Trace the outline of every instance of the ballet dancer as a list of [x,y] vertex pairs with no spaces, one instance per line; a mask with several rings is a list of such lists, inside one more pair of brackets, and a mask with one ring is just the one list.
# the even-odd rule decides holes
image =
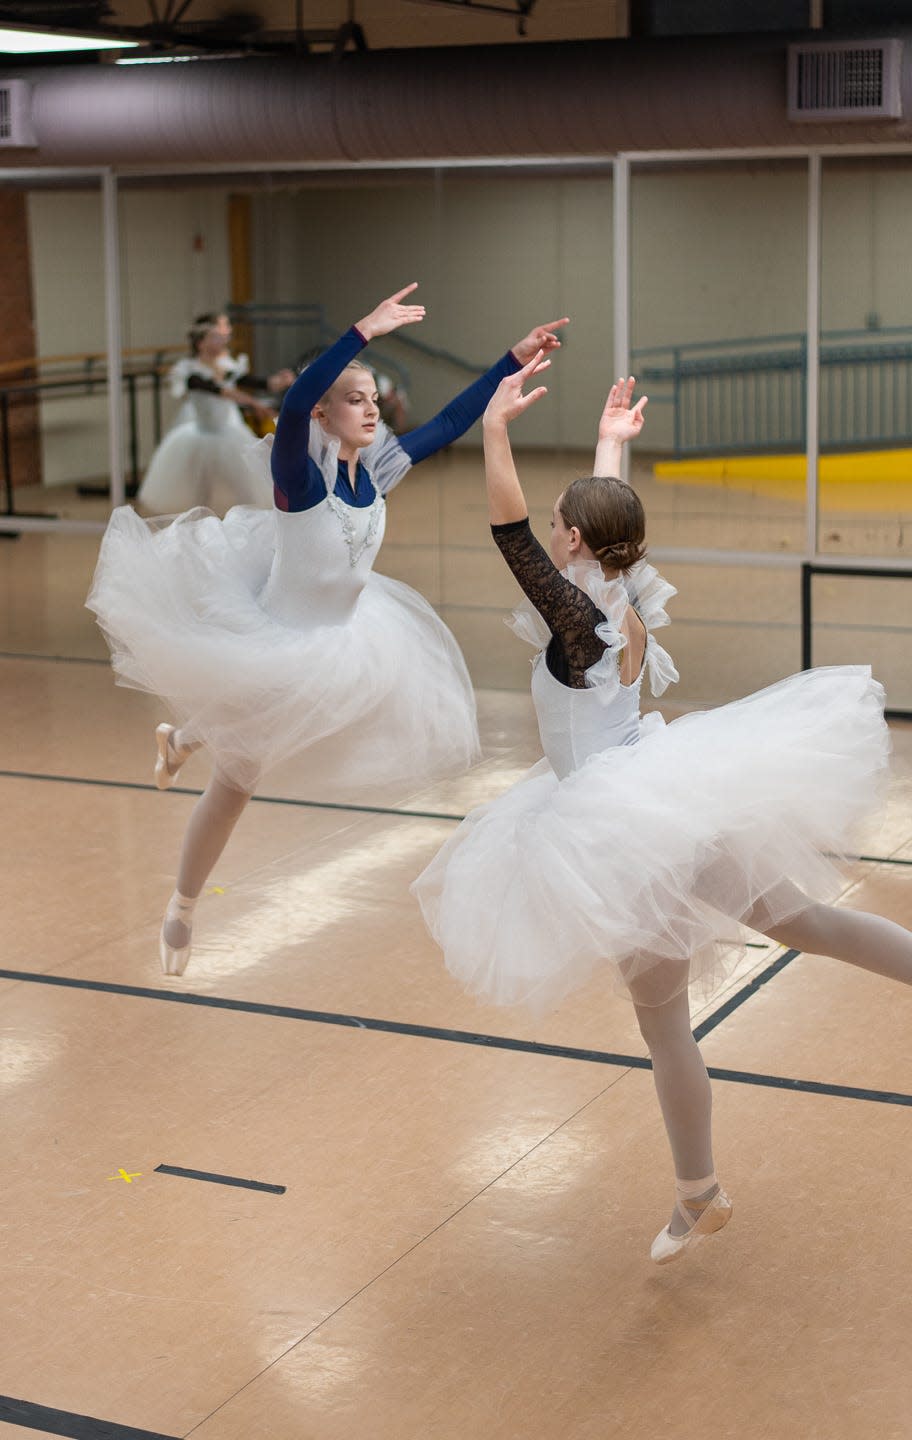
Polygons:
[[301,374],[285,398],[275,435],[259,443],[275,482],[272,512],[236,507],[222,520],[197,509],[165,526],[140,520],[128,506],[114,511],[103,542],[89,604],[107,638],[118,683],[153,692],[169,703],[179,724],[157,727],[156,784],[170,788],[187,756],[204,744],[213,755],[214,773],[188,824],[160,938],[160,956],[165,973],[182,974],[190,957],[192,909],[262,774],[295,756],[298,778],[331,779],[336,797],[362,800],[418,790],[435,778],[464,770],[479,753],[474,695],[461,653],[447,628],[424,599],[406,585],[372,572],[385,527],[385,496],[410,468],[465,432],[482,413],[500,380],[541,349],[556,349],[564,319],[537,326],[432,420],[399,438],[380,421],[374,376],[358,357],[368,341],[424,319],[424,307],[409,301],[414,283],[379,304]]
[[146,512],[171,515],[201,504],[220,514],[233,504],[271,505],[271,487],[267,477],[251,470],[246,457],[257,440],[244,421],[242,412],[249,412],[261,423],[275,420],[275,405],[261,402],[248,392],[252,389],[266,390],[277,397],[291,385],[295,375],[286,369],[264,378],[250,376],[247,355],[231,356],[230,349],[232,330],[228,315],[211,313],[198,316],[188,332],[190,352],[170,369],[168,379],[171,397],[183,401],[174,424],[152,455],[136,499]]
[[676,1197],[671,1219],[652,1244],[651,1257],[660,1265],[680,1258],[696,1240],[725,1226],[733,1206],[714,1174],[710,1082],[691,1028],[689,987],[709,995],[744,952],[728,941],[734,920],[789,948],[829,956],[908,984],[912,981],[912,932],[884,918],[833,906],[844,883],[827,853],[848,851],[855,826],[877,803],[890,751],[881,688],[865,666],[840,666],[801,673],[732,704],[664,724],[661,715],[639,713],[643,677],[657,696],[678,676],[654,632],[668,623],[664,605],[675,592],[644,560],[645,516],[636,489],[616,478],[623,446],[643,429],[645,397],[632,406],[632,378],[612,387],[599,424],[594,477],[572,481],[554,504],[549,555],[534,537],[511,451],[508,425],[546,394],[544,386],[522,392],[550,363],[540,356],[501,382],[484,416],[485,468],[493,538],[527,599],[513,627],[536,647],[532,687],[545,759],[506,794],[470,814],[412,887],[450,970],[469,989],[489,1002],[547,1007],[600,971],[631,998],[646,1043],[674,1163]]

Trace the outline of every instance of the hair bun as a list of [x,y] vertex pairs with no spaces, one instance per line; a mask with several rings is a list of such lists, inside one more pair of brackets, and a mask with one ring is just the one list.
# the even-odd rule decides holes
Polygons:
[[602,566],[624,570],[628,569],[640,561],[645,556],[645,547],[641,542],[633,541],[623,541],[610,545],[601,547],[595,551],[596,556]]

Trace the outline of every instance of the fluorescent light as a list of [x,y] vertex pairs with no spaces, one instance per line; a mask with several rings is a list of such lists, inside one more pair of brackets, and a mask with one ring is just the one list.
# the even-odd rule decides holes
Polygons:
[[184,53],[148,54],[119,58],[114,62],[118,65],[131,65],[172,64],[220,61],[249,58],[248,52],[236,50],[231,51]]
[[167,54],[165,55],[151,55],[132,57],[126,57],[119,59],[114,63],[121,65],[138,65],[161,64],[184,63],[198,60],[200,56],[192,54]]
[[141,42],[129,40],[99,38],[76,34],[69,35],[58,31],[44,31],[37,29],[0,27],[0,53],[13,54],[28,54],[134,48]]

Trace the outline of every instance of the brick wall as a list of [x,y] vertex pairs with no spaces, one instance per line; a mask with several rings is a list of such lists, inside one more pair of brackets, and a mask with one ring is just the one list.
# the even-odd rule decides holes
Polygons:
[[[32,307],[29,246],[25,192],[0,190],[0,357],[0,366],[35,355],[35,341]],[[36,484],[41,482],[41,457],[37,404],[33,399],[23,400],[16,398],[10,403],[11,466],[14,485]],[[0,468],[0,485],[4,477]],[[0,384],[4,377],[0,370]]]

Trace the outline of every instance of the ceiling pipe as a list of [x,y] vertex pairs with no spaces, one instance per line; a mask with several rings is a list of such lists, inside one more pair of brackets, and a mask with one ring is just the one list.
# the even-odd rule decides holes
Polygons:
[[743,37],[640,42],[631,40],[408,50],[146,66],[98,66],[22,72],[31,84],[36,149],[12,153],[22,165],[171,165],[387,162],[501,157],[614,155],[619,152],[898,143],[912,140],[912,45],[905,44],[902,71],[903,119],[806,124],[789,122],[786,110],[786,50],[790,37],[763,37],[747,44]]

